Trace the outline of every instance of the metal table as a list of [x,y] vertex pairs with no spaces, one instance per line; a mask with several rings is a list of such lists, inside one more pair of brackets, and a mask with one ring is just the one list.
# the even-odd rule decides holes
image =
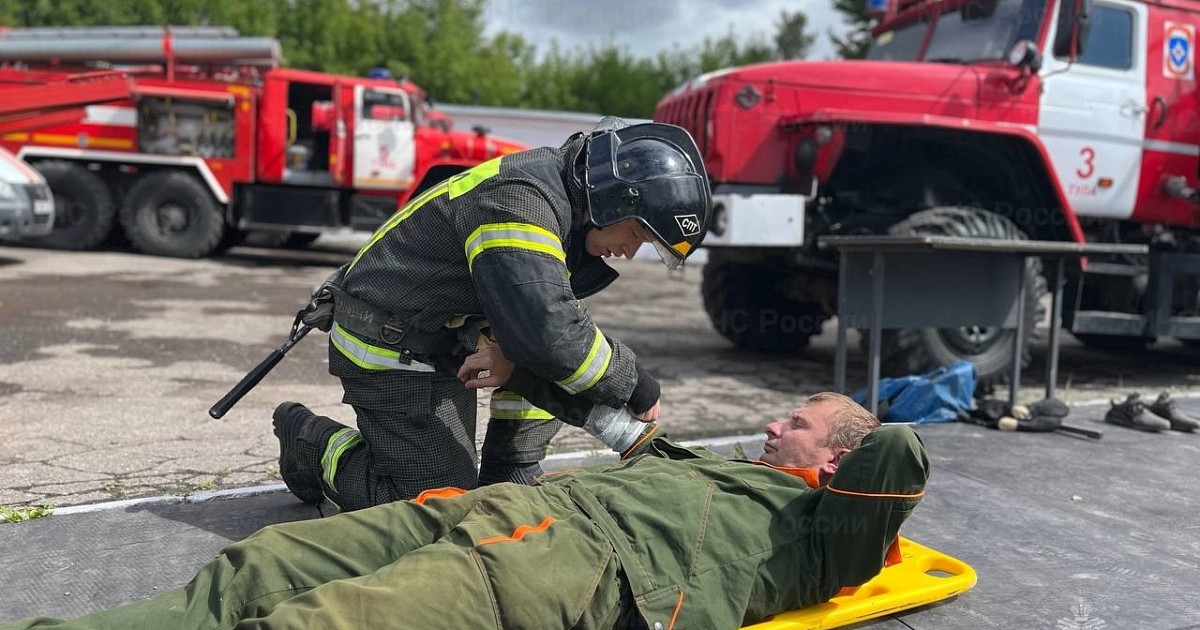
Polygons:
[[835,391],[846,391],[846,332],[849,327],[869,329],[868,380],[870,411],[877,413],[882,329],[916,327],[945,328],[972,325],[1015,329],[1014,360],[1010,370],[1009,405],[1016,404],[1025,332],[1025,266],[1029,256],[1053,259],[1054,267],[1051,277],[1052,306],[1045,386],[1046,398],[1053,398],[1057,377],[1058,347],[1061,330],[1065,261],[1103,254],[1147,254],[1147,246],[1046,241],[1020,241],[934,236],[821,236],[817,243],[840,251]]

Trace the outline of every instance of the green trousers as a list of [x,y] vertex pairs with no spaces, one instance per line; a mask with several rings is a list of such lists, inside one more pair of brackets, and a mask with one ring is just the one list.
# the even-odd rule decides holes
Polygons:
[[613,548],[574,507],[564,490],[503,484],[483,493],[428,499],[425,503],[397,502],[329,518],[270,526],[225,549],[185,586],[142,600],[68,621],[40,618],[0,625],[0,629],[39,628],[127,630],[157,628],[173,630],[241,628],[294,628],[299,629],[370,628],[440,629],[455,628],[624,628],[634,613]]

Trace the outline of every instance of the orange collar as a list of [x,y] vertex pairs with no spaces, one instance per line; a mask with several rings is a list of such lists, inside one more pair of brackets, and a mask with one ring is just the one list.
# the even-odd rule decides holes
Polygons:
[[776,466],[760,460],[754,460],[754,464],[768,467],[795,476],[799,477],[811,488],[816,488],[820,487],[819,476],[819,471],[814,468],[801,468]]

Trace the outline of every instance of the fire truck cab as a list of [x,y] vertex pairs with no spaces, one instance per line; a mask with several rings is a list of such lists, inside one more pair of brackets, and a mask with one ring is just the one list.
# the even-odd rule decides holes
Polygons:
[[[1200,338],[1196,276],[1200,246],[1200,199],[1196,192],[1200,153],[1200,109],[1197,105],[1196,38],[1200,4],[1179,0],[898,0],[881,16],[865,60],[770,63],[718,71],[689,81],[660,101],[655,118],[687,127],[699,140],[713,184],[716,212],[704,244],[711,251],[703,286],[704,302],[716,329],[740,346],[762,350],[797,350],[833,315],[837,297],[835,253],[818,247],[815,239],[824,234],[939,234],[966,237],[1149,243],[1154,253],[1148,258],[1094,259],[1070,278],[1064,324],[1084,342],[1111,347],[1142,346],[1164,336],[1195,344]],[[1011,331],[977,328],[884,331],[884,372],[908,374],[962,359],[973,360],[982,380],[1001,377],[1012,358]],[[1037,305],[1046,288],[1040,263],[1030,264],[1027,303]],[[1031,308],[1026,315],[1032,325],[1044,309]]]
[[325,231],[376,228],[412,195],[489,158],[525,148],[515,143],[425,124],[424,92],[407,80],[342,76],[281,67],[280,44],[271,38],[243,37],[226,27],[117,27],[109,28],[11,29],[0,35],[0,99],[24,86],[51,81],[75,69],[101,67],[126,73],[132,80],[132,98],[89,107],[81,118],[0,136],[0,144],[42,171],[54,192],[58,211],[54,231],[40,242],[60,248],[87,249],[106,241],[119,229],[140,252],[167,256],[200,257],[237,243],[248,231],[271,231],[288,236],[291,244],[306,244]]

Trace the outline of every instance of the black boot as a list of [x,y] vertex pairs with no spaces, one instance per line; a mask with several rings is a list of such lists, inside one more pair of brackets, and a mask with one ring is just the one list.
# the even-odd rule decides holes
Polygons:
[[1112,406],[1103,420],[1108,423],[1146,431],[1156,432],[1171,429],[1171,423],[1166,419],[1158,416],[1150,411],[1137,393],[1127,395],[1127,399],[1123,402],[1111,401]]
[[1200,420],[1186,414],[1179,410],[1177,405],[1167,392],[1162,392],[1153,404],[1149,405],[1149,410],[1155,414],[1168,420],[1172,430],[1184,432],[1193,432],[1200,427]]
[[301,501],[316,504],[324,500],[321,484],[321,456],[331,436],[337,431],[347,427],[326,417],[317,416],[302,404],[294,402],[284,402],[277,407],[273,415],[274,433],[280,442],[280,456],[279,463],[280,473],[289,490]]

